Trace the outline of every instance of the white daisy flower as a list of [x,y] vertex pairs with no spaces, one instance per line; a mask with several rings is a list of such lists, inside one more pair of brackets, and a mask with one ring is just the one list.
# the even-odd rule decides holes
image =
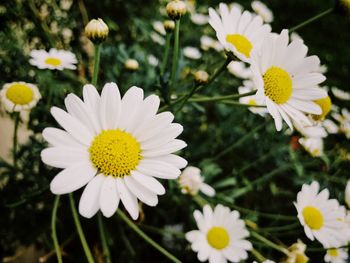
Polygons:
[[230,211],[230,209],[219,204],[215,207],[214,212],[209,205],[205,205],[202,214],[199,210],[194,211],[194,216],[199,230],[194,230],[186,233],[186,239],[192,244],[191,246],[192,250],[198,253],[197,256],[199,261],[203,262],[209,259],[209,263],[222,263],[227,261],[234,262],[239,262],[248,258],[248,251],[252,249],[252,244],[244,238],[250,236],[243,220],[239,218],[240,216],[238,211]]
[[204,194],[211,197],[215,195],[215,190],[209,185],[205,183],[204,182],[204,178],[201,174],[201,170],[199,168],[190,166],[186,168],[185,168],[181,174],[179,178],[179,183],[183,194],[189,194],[193,196],[197,195],[200,190],[203,194]]
[[261,16],[255,16],[247,11],[242,12],[236,5],[230,11],[226,4],[221,3],[219,7],[219,14],[212,8],[209,9],[209,24],[213,27],[216,32],[217,37],[220,42],[227,51],[233,52],[233,54],[243,61],[250,62],[251,53],[259,48],[265,38],[271,30],[270,26],[266,24],[264,25]]
[[332,87],[331,90],[333,95],[337,98],[343,100],[350,100],[350,93],[344,91],[336,87]]
[[350,180],[348,180],[345,191],[345,201],[348,207],[350,208]]
[[281,262],[284,263],[307,263],[309,260],[308,256],[305,254],[306,248],[306,246],[299,238],[296,243],[292,244],[288,249],[289,253],[286,259]]
[[[252,95],[250,96],[246,96],[239,98],[239,102],[243,104],[248,104],[252,106],[252,107],[249,107],[249,109],[252,113],[257,114],[264,117],[268,113],[266,107],[253,107],[255,106],[266,106],[262,104],[262,102],[257,99],[256,95]],[[243,84],[244,86],[239,87],[238,90],[239,94],[242,94],[250,92],[254,90],[254,87],[252,81],[247,80],[243,82]]]
[[265,23],[269,23],[273,22],[273,18],[274,19],[272,11],[263,3],[259,1],[253,1],[251,4],[251,6],[254,12],[260,16],[261,16],[263,20]]
[[248,68],[244,62],[237,61],[233,61],[228,64],[227,68],[229,72],[230,73],[235,76],[242,79],[248,79],[252,77],[252,73],[249,67]]
[[12,112],[19,112],[23,110],[29,110],[34,107],[41,98],[41,95],[37,87],[33,84],[28,83],[24,82],[13,82],[11,83],[6,83],[0,92],[0,98],[2,103],[7,111]]
[[158,196],[165,193],[164,187],[154,177],[164,179],[176,179],[180,174],[180,169],[186,166],[187,161],[173,153],[186,147],[186,143],[175,138],[182,133],[183,127],[176,123],[172,123],[174,115],[169,112],[157,113],[160,101],[158,96],[152,95],[144,98],[143,90],[137,87],[131,87],[122,98],[116,83],[109,83],[104,86],[100,97],[94,86],[86,84],[83,89],[83,101],[73,94],[69,94],[64,101],[68,112],[53,106],[50,112],[64,130],[55,128],[46,128],[43,132],[43,136],[52,146],[42,151],[41,156],[43,162],[51,166],[64,169],[51,181],[50,188],[54,194],[64,194],[72,192],[86,185],[79,204],[79,211],[82,216],[90,218],[100,209],[105,217],[111,217],[117,209],[120,200],[133,219],[137,219],[139,214],[138,200],[150,206],[155,206],[158,202]]
[[302,125],[311,125],[312,124],[305,114],[306,113],[318,115],[322,113],[321,108],[313,101],[327,96],[327,92],[317,86],[326,79],[323,75],[314,71],[318,69],[320,62],[318,56],[312,56],[306,57],[307,52],[307,48],[302,42],[297,40],[293,41],[289,44],[288,30],[283,30],[280,35],[275,36],[269,35],[263,45],[261,51],[252,53],[252,61],[251,68],[253,75],[254,84],[257,89],[257,97],[265,101],[268,110],[274,119],[277,131],[282,130],[282,120],[284,120],[292,130],[292,120]]
[[206,15],[198,13],[194,13],[192,14],[191,14],[190,18],[193,23],[197,25],[204,25],[208,23],[208,21],[209,17]]
[[319,137],[303,137],[305,138],[300,138],[298,141],[309,154],[313,157],[319,157],[323,155],[324,153],[323,148],[324,150],[324,147],[323,138]]
[[333,118],[339,122],[339,131],[343,133],[349,140],[350,136],[350,113],[347,109],[343,108],[341,111],[341,113],[334,113],[332,116]]
[[78,62],[75,55],[71,52],[63,50],[51,49],[48,52],[44,50],[32,50],[30,53],[31,59],[29,60],[30,64],[39,68],[40,69],[48,69],[53,70],[57,69],[58,70],[69,69],[73,70],[76,69],[76,65]]
[[183,52],[184,56],[191,59],[196,60],[201,58],[202,56],[201,52],[195,47],[187,46],[188,47],[184,47]]
[[298,212],[298,219],[303,226],[307,237],[311,240],[317,239],[325,248],[339,247],[347,243],[350,236],[350,229],[345,222],[345,209],[339,205],[338,201],[334,199],[329,199],[329,193],[328,189],[324,189],[319,194],[319,186],[318,182],[314,181],[310,185],[304,184],[301,191],[297,194],[297,200],[294,204]]
[[348,261],[348,251],[347,249],[335,248],[331,248],[333,249],[328,249],[324,259],[325,262],[338,263],[347,263]]

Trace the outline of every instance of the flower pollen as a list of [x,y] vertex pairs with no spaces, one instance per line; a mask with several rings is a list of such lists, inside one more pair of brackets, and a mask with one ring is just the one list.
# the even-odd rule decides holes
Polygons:
[[230,239],[227,230],[221,227],[213,227],[208,231],[207,236],[207,240],[210,245],[211,246],[216,249],[221,250],[227,247],[229,243]]
[[28,104],[32,101],[34,97],[34,93],[32,89],[26,85],[24,84],[18,83],[14,83],[16,84],[12,84],[7,90],[6,93],[6,97],[16,105],[24,105]]
[[240,34],[230,34],[226,36],[226,41],[233,45],[237,50],[239,52],[245,55],[245,57],[249,58],[250,56],[251,51],[253,48],[253,47],[250,41],[244,36]]
[[304,220],[307,226],[313,230],[318,230],[322,228],[324,223],[324,219],[322,214],[319,209],[316,208],[312,206],[307,206],[303,209],[302,213]]
[[278,67],[274,66],[271,66],[265,73],[263,77],[264,85],[264,92],[267,97],[273,101],[278,104],[282,104],[286,102],[291,97],[292,93],[292,80],[290,75],[284,70]]

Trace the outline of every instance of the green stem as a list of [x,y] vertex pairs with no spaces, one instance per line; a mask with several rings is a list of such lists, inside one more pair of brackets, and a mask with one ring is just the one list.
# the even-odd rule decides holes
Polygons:
[[57,195],[55,198],[52,213],[51,223],[52,237],[56,254],[58,263],[62,263],[63,261],[62,262],[61,248],[60,248],[57,236],[56,227],[56,223],[58,204],[59,206],[60,195]]
[[[176,77],[178,62],[179,44],[179,37],[180,23],[180,19],[179,19],[175,21],[175,31],[174,44],[173,59],[172,63],[171,82],[171,86],[175,84],[174,83]],[[169,96],[171,95],[171,91],[169,91]]]
[[20,122],[20,112],[15,112],[14,128],[13,141],[13,164],[16,169],[17,167],[17,155],[18,137],[18,129]]
[[332,7],[316,15],[297,25],[293,27],[289,30],[290,33],[299,29],[319,19],[328,14],[332,13],[334,10],[334,8]]
[[99,69],[100,63],[100,54],[101,44],[95,44],[95,48],[94,65],[93,76],[92,80],[92,84],[96,87],[97,83]]
[[69,193],[70,204],[74,221],[75,224],[77,229],[78,234],[84,250],[87,260],[90,263],[94,263],[94,260],[88,245],[82,228],[77,211],[75,205],[73,195],[72,193]]
[[98,224],[100,236],[101,241],[102,245],[103,253],[103,262],[111,263],[112,262],[111,259],[110,250],[109,252],[108,243],[106,237],[105,228],[103,223],[103,219],[101,214],[99,211],[98,216]]
[[288,256],[289,254],[288,250],[285,248],[281,246],[276,244],[269,240],[259,234],[255,232],[251,231],[251,236],[255,238],[268,246]]
[[178,238],[185,238],[185,234],[181,232],[165,229],[160,229],[156,227],[148,225],[142,224],[141,227],[145,229],[153,232],[163,236],[167,236],[172,235],[177,237]]
[[[219,101],[224,100],[235,99],[243,97],[250,96],[256,94],[256,91],[257,90],[249,92],[240,94],[236,94],[221,96],[208,97],[204,97],[194,98],[190,99],[191,102],[204,102]],[[252,106],[251,104],[250,106]]]
[[148,236],[133,222],[119,209],[117,211],[118,214],[125,223],[132,229],[141,237],[148,243],[164,255],[170,260],[173,262],[177,263],[181,263],[181,261],[162,247]]
[[171,37],[171,33],[167,33],[166,36],[166,41],[165,48],[164,52],[163,59],[160,71],[161,75],[162,76],[163,76],[168,62],[169,53]]
[[256,258],[258,262],[264,262],[266,259],[262,254],[255,249],[253,248],[251,251],[251,252],[255,258]]

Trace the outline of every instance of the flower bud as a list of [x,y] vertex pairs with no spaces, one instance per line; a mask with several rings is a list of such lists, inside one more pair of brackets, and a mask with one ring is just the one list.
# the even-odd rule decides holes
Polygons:
[[137,60],[133,59],[127,59],[124,64],[124,67],[129,70],[134,71],[138,70],[139,66],[139,64]]
[[93,43],[97,44],[103,42],[107,37],[109,32],[109,28],[108,27],[102,19],[98,18],[99,19],[93,19],[86,25],[85,29],[85,33],[86,37],[90,39]]
[[174,0],[170,2],[169,2],[166,7],[166,11],[168,15],[171,19],[176,20],[180,19],[182,16],[186,14],[186,9],[187,11],[186,4],[182,1],[178,0]]
[[175,25],[174,21],[170,20],[165,20],[163,23],[164,29],[165,27],[166,32],[168,32],[168,33],[173,31],[175,27]]
[[207,84],[209,80],[209,76],[207,72],[200,70],[196,72],[195,71],[194,76],[195,82],[198,84]]

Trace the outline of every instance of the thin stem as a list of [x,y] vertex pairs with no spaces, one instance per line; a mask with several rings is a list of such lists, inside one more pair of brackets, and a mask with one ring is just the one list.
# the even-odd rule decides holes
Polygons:
[[251,252],[253,255],[258,261],[259,262],[264,262],[266,259],[262,254],[255,249],[253,248],[251,251]]
[[[206,97],[202,97],[194,98],[190,99],[191,102],[206,102],[217,101],[233,99],[241,98],[247,96],[253,95],[256,94],[256,91],[257,90],[249,92],[240,94],[235,94],[223,96]],[[251,104],[250,106],[252,106]]]
[[74,221],[75,224],[77,229],[78,234],[84,250],[87,260],[90,263],[94,263],[94,260],[88,245],[82,228],[81,225],[77,211],[75,206],[74,199],[72,193],[69,194],[70,204]]
[[20,121],[20,112],[15,112],[14,128],[13,141],[13,164],[16,169],[17,167],[17,155],[18,137],[18,129]]
[[162,76],[163,76],[168,62],[169,53],[171,37],[171,33],[167,33],[166,36],[166,42],[164,52],[163,59],[160,71],[161,75]]
[[[175,33],[174,42],[173,59],[172,64],[171,81],[171,85],[174,85],[174,83],[177,71],[178,62],[179,44],[179,37],[180,23],[180,19],[179,19],[175,21]],[[169,95],[170,97],[171,93],[169,90]]]
[[92,83],[95,87],[97,84],[98,75],[100,63],[100,50],[101,44],[95,44],[95,49],[94,62],[94,66],[92,82]]
[[297,30],[317,20],[328,14],[332,13],[334,11],[334,7],[332,7],[318,14],[295,26],[290,29],[289,32],[292,32]]
[[268,246],[286,255],[289,255],[289,253],[287,249],[277,244],[276,244],[269,240],[259,234],[255,232],[251,231],[251,236],[255,238]]
[[117,211],[118,214],[125,223],[132,229],[141,237],[148,243],[155,248],[173,262],[177,263],[181,263],[181,261],[162,247],[148,236],[133,222],[119,209]]
[[52,211],[51,226],[52,233],[51,233],[53,241],[56,254],[58,263],[62,263],[63,261],[62,262],[61,248],[60,248],[57,236],[56,227],[56,223],[58,204],[59,206],[60,195],[58,195],[55,197],[53,209]]
[[78,4],[80,12],[81,13],[83,22],[85,25],[88,24],[89,20],[88,18],[88,14],[84,3],[83,0],[78,0]]
[[103,219],[101,213],[98,213],[98,224],[100,236],[101,241],[102,245],[104,262],[111,263],[111,257],[106,237],[105,228],[103,223]]

